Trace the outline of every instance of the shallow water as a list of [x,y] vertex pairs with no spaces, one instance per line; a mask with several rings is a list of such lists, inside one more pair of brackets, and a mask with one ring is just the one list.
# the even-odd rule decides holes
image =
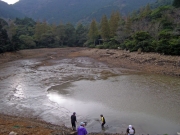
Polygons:
[[[65,59],[57,61],[49,61],[53,64],[50,66],[39,66],[43,60],[39,59],[20,60],[18,61],[8,63],[0,66],[0,112],[12,115],[18,115],[28,117],[33,117],[45,120],[54,124],[64,124],[70,128],[70,115],[76,110],[78,123],[85,120],[88,123],[86,127],[89,132],[109,132],[113,133],[120,132],[125,132],[128,125],[131,124],[136,128],[137,134],[164,134],[175,135],[180,129],[180,78],[158,75],[146,74],[135,72],[128,72],[124,73],[124,69],[118,68],[110,68],[106,65],[89,58],[82,57],[74,59]],[[101,113],[106,117],[106,127],[103,131],[98,120]]]

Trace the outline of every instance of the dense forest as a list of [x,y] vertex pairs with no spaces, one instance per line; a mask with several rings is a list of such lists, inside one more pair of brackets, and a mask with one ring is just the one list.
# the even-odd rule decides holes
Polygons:
[[180,55],[180,4],[178,0],[174,0],[172,6],[161,6],[153,10],[149,4],[139,10],[134,12],[128,16],[124,16],[119,13],[121,12],[112,12],[109,19],[106,15],[101,16],[101,22],[97,22],[94,18],[89,25],[85,25],[80,23],[75,26],[70,23],[65,24],[61,23],[57,25],[55,24],[48,24],[45,19],[42,23],[42,21],[35,21],[32,19],[27,17],[25,18],[17,18],[14,20],[10,20],[6,21],[0,18],[0,53],[8,51],[15,51],[25,49],[61,47],[69,46],[70,47],[94,47],[102,49],[110,48],[111,49],[125,49],[130,51],[149,52],[156,52],[169,55]]

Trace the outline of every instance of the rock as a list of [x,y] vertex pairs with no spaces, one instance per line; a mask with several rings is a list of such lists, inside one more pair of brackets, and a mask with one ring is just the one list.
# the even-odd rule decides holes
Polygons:
[[12,131],[8,134],[11,135],[18,135],[16,132]]
[[71,132],[70,131],[70,135],[77,135],[77,132],[75,131]]
[[110,56],[112,54],[101,54],[100,57],[106,56]]
[[121,57],[122,58],[130,57],[130,55],[126,54],[122,54]]

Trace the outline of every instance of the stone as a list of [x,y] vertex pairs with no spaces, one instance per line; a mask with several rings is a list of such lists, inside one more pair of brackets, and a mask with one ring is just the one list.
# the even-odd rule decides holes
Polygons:
[[16,132],[12,131],[8,134],[11,135],[18,135]]

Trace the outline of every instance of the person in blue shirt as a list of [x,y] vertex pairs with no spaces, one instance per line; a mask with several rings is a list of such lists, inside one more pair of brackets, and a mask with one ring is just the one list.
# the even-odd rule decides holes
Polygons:
[[85,123],[83,122],[81,122],[80,125],[77,130],[78,134],[79,135],[86,135],[87,133],[87,131],[85,127]]

